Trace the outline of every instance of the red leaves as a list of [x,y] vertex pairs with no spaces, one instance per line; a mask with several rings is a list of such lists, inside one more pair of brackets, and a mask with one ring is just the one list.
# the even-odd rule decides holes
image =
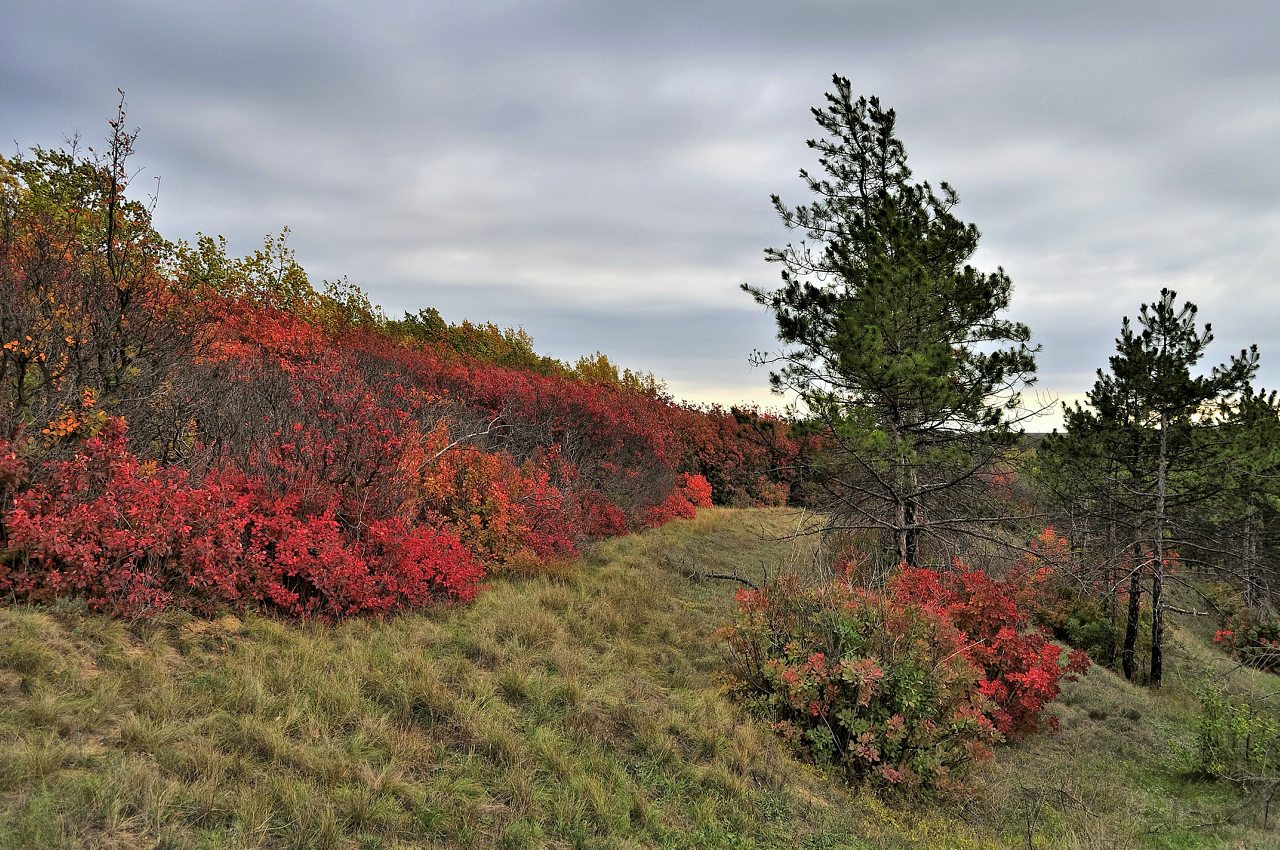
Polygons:
[[[987,715],[1005,737],[1015,737],[1037,730],[1042,707],[1058,696],[1060,680],[1085,672],[1089,665],[1088,655],[1078,650],[1068,653],[1064,664],[1061,648],[1050,642],[1047,630],[1030,628],[1030,606],[1037,584],[1032,577],[1017,573],[1008,581],[999,581],[956,560],[951,571],[902,568],[892,579],[889,590],[897,604],[915,603],[940,612],[963,633],[968,644],[963,651],[985,677],[978,688],[994,705]],[[1048,529],[1042,543],[1053,537]]]
[[22,492],[6,520],[10,544],[23,553],[16,567],[0,576],[0,589],[38,600],[75,594],[94,606],[118,612],[141,613],[176,603],[196,610],[253,602],[288,614],[334,616],[385,611],[442,600],[470,601],[484,572],[458,540],[444,531],[428,528],[410,529],[397,519],[374,521],[359,540],[343,530],[332,509],[309,513],[296,493],[276,498],[262,482],[239,473],[213,475],[196,487],[181,470],[163,469],[153,473],[126,449],[124,424],[113,419],[100,435],[86,442],[82,454],[53,466],[47,481]]
[[678,475],[676,488],[660,503],[649,508],[645,514],[645,525],[650,528],[657,527],[674,519],[691,519],[695,516],[697,507],[711,507],[711,486],[702,475]]
[[748,409],[686,406],[673,412],[685,442],[685,458],[681,466],[701,474],[714,489],[717,503],[730,506],[779,506],[787,504],[793,475],[804,446],[791,436],[787,422]]
[[738,591],[739,619],[719,632],[728,641],[734,692],[768,715],[775,729],[818,760],[836,762],[857,779],[912,786],[946,781],[951,767],[990,755],[990,745],[1038,730],[1044,706],[1058,695],[1061,682],[1087,670],[1089,658],[1077,650],[1066,655],[1039,630],[1031,628],[1014,586],[957,562],[950,571],[899,568],[884,591],[856,588],[844,579],[813,587],[787,576],[765,589]]
[[1243,606],[1226,617],[1222,627],[1215,632],[1213,639],[1234,657],[1249,666],[1269,672],[1280,672],[1280,619],[1273,617],[1264,617]]
[[68,460],[28,460],[13,442],[0,443],[0,511],[16,563],[0,567],[0,589],[38,600],[74,594],[99,607],[136,612],[175,604],[197,609],[253,603],[292,615],[343,616],[473,597],[486,567],[534,573],[574,555],[582,540],[687,516],[711,502],[711,487],[703,475],[676,475],[684,410],[650,394],[554,375],[531,374],[405,345],[377,331],[322,328],[288,312],[206,293],[200,303],[202,352],[189,363],[191,397],[173,402],[187,463],[180,467],[143,459],[129,443],[123,421],[106,417],[64,439]]
[[710,484],[703,475],[689,475],[681,475],[677,490],[694,507],[710,507],[712,503],[712,489]]
[[0,275],[9,285],[0,319],[0,549],[0,591],[40,599],[75,594],[98,606],[138,611],[178,603],[193,608],[254,603],[292,614],[342,615],[472,597],[487,566],[533,572],[573,555],[584,539],[663,522],[711,503],[712,486],[741,487],[753,502],[785,500],[787,484],[776,472],[791,446],[783,424],[761,416],[676,407],[652,378],[616,369],[601,354],[572,368],[534,353],[529,335],[488,325],[448,327],[434,310],[387,323],[359,291],[342,282],[315,293],[281,236],[247,259],[228,258],[222,241],[201,237],[194,246],[170,245],[153,230],[148,209],[131,201],[105,208],[98,177],[122,200],[120,177],[71,152],[37,151],[3,163],[12,210],[0,235]]

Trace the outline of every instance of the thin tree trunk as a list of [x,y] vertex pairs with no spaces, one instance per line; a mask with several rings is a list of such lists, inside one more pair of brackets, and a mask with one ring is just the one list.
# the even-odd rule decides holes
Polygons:
[[[1118,579],[1115,561],[1116,555],[1116,524],[1113,516],[1108,520],[1106,544],[1104,550],[1105,563],[1103,587],[1105,591],[1103,601],[1103,611],[1112,630],[1106,649],[1106,656],[1102,661],[1108,666],[1114,664],[1116,651],[1114,640],[1114,631],[1118,618],[1118,612],[1114,584]],[[1081,559],[1080,563],[1087,564],[1087,560]]]
[[911,567],[917,567],[919,558],[918,551],[918,543],[919,531],[916,525],[918,506],[914,498],[908,498],[904,504],[904,512],[905,526],[904,531],[905,553],[904,562]]
[[1258,577],[1256,567],[1256,562],[1258,553],[1257,538],[1257,524],[1255,514],[1255,506],[1251,497],[1246,507],[1245,532],[1244,575],[1244,597],[1246,606],[1252,608],[1257,607],[1259,600],[1257,592]]
[[895,476],[898,491],[895,495],[895,526],[894,530],[896,553],[899,564],[915,567],[913,527],[915,520],[915,504],[912,497],[914,490],[913,474],[908,468],[904,437],[896,424],[891,429],[898,465]]
[[1152,608],[1150,685],[1157,688],[1161,686],[1163,661],[1163,586],[1165,549],[1166,501],[1168,463],[1168,415],[1162,411],[1160,416],[1159,459],[1157,475],[1156,523],[1155,534],[1152,591]]
[[905,500],[899,499],[895,506],[895,521],[894,536],[896,555],[898,564],[906,564],[908,559],[908,546],[906,526],[907,522],[907,506]]
[[1138,633],[1141,590],[1141,542],[1135,539],[1133,546],[1133,558],[1131,566],[1126,631],[1122,654],[1122,669],[1127,680],[1132,680],[1135,670],[1134,658]]

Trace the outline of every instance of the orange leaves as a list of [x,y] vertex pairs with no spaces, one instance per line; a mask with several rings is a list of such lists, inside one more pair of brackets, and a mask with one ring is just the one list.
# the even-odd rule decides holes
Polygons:
[[106,423],[106,414],[96,409],[98,402],[98,393],[92,388],[86,387],[82,389],[78,409],[65,409],[51,420],[40,432],[49,440],[54,442],[75,436],[91,437]]
[[42,429],[42,433],[52,439],[59,439],[67,437],[75,433],[81,424],[80,416],[74,411],[69,410],[53,420]]

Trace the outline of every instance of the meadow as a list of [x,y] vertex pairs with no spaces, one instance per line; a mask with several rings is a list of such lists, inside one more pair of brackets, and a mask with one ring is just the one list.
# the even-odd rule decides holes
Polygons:
[[[1235,665],[1191,626],[1174,631],[1170,681],[1155,694],[1097,666],[1065,689],[1053,709],[1062,730],[1024,738],[975,768],[963,793],[903,797],[850,788],[832,771],[798,760],[761,719],[746,714],[724,694],[723,645],[714,633],[733,611],[733,582],[697,579],[710,571],[754,576],[778,563],[804,564],[806,544],[785,539],[800,519],[795,511],[710,508],[656,530],[606,541],[556,576],[497,580],[469,606],[331,624],[290,622],[254,613],[200,619],[180,611],[153,619],[113,619],[70,604],[0,608],[0,845],[9,848],[408,848],[412,847],[953,848],[1274,847],[1274,832],[1263,827],[1261,803],[1230,786],[1191,777],[1176,750],[1194,746],[1200,676],[1224,674]],[[1258,691],[1280,692],[1280,678],[1237,669]]]

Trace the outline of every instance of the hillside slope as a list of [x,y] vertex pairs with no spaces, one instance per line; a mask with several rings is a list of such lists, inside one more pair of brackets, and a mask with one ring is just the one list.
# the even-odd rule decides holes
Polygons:
[[889,801],[851,792],[829,776],[790,757],[763,723],[746,717],[721,695],[719,648],[713,632],[732,608],[733,583],[691,581],[694,571],[754,574],[791,556],[791,544],[771,541],[797,521],[792,511],[707,509],[697,519],[603,543],[555,579],[497,581],[470,607],[330,626],[290,624],[259,616],[124,622],[70,608],[0,608],[0,847],[383,848],[436,847],[908,848],[915,847],[1265,847],[1272,838],[1231,788],[1179,779],[1166,754],[1169,741],[1187,741],[1195,706],[1187,687],[1193,671],[1224,662],[1195,637],[1179,634],[1172,682],[1156,697],[1098,669],[1063,693],[1061,734],[1032,737],[975,770],[973,793],[964,799]]

